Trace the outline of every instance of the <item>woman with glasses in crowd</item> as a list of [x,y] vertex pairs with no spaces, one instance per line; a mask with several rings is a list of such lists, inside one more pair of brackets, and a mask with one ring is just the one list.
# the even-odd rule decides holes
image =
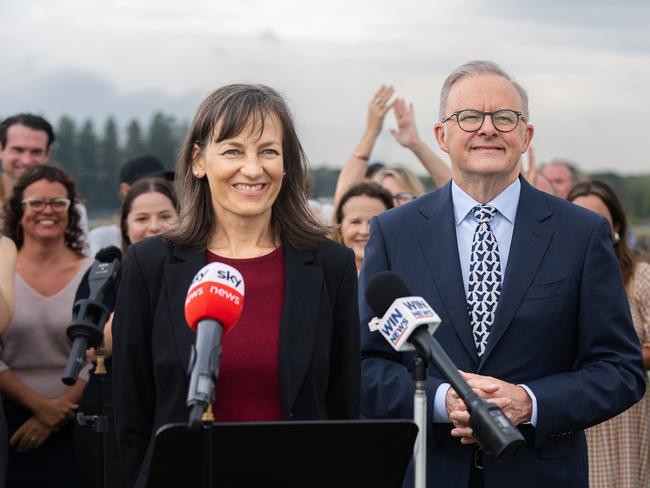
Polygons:
[[64,170],[48,165],[40,165],[29,169],[20,177],[4,207],[3,233],[15,242],[18,250],[15,280],[15,310],[10,326],[0,339],[0,388],[3,398],[10,440],[7,480],[8,486],[33,487],[51,486],[70,487],[78,486],[76,466],[74,456],[72,419],[88,377],[88,367],[83,368],[78,381],[72,386],[65,386],[60,379],[70,351],[70,342],[65,332],[72,318],[73,300],[80,281],[91,261],[83,256],[82,230],[79,225],[79,216],[73,204],[76,198],[75,182]]
[[328,232],[311,214],[307,201],[308,166],[285,100],[274,90],[266,86],[236,84],[219,88],[202,102],[192,123],[177,162],[175,179],[180,210],[179,224],[172,232],[131,245],[126,255],[113,324],[113,390],[118,439],[128,486],[145,486],[153,435],[160,426],[170,422],[188,422],[188,363],[196,336],[183,317],[187,290],[198,271],[208,263],[222,263],[236,268],[243,277],[245,295],[241,317],[221,339],[222,353],[212,408],[217,422],[340,419],[359,417],[360,358],[356,276],[353,252],[325,238]]
[[389,191],[374,182],[364,182],[354,185],[343,194],[338,205],[335,209],[334,214],[335,227],[333,231],[333,239],[353,250],[355,257],[355,264],[358,275],[360,271],[364,256],[364,251],[370,234],[370,222],[372,218],[393,207],[393,198]]
[[[646,375],[646,393],[638,403],[616,417],[586,430],[586,434],[589,453],[589,480],[591,488],[633,488],[650,486],[650,402],[648,394],[648,379]],[[646,372],[650,367],[650,264],[639,261],[629,247],[625,237],[628,232],[627,219],[620,201],[610,186],[597,180],[577,184],[571,190],[567,198],[573,203],[591,210],[606,218],[610,223],[615,252],[619,262],[634,325],[642,347],[643,362]]]

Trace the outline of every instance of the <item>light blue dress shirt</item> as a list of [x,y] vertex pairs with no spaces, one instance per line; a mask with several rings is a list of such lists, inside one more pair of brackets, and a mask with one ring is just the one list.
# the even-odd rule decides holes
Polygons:
[[[513,182],[487,204],[497,209],[497,212],[490,223],[490,227],[497,241],[501,268],[502,277],[505,277],[515,220],[521,188],[521,183],[517,177]],[[471,211],[476,206],[480,204],[452,181],[451,188],[458,249],[462,275],[466,297],[468,292],[468,282],[472,241],[478,222]],[[446,383],[442,383],[437,390],[434,399],[434,410],[433,414],[434,422],[449,422],[445,404],[445,398],[450,385]],[[527,391],[532,400],[531,424],[535,427],[537,419],[537,404],[535,396],[526,385],[519,385]]]

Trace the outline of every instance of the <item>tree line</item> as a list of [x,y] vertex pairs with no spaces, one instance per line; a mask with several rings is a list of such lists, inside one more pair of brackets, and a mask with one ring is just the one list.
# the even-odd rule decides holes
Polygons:
[[[189,123],[158,111],[146,125],[135,119],[129,120],[122,133],[113,117],[109,117],[99,129],[90,118],[79,124],[68,116],[61,117],[55,127],[56,139],[51,158],[76,177],[81,196],[85,198],[91,217],[105,217],[115,211],[120,205],[118,190],[120,166],[128,159],[145,154],[151,154],[159,158],[167,168],[173,169],[178,151],[189,128]],[[600,179],[610,184],[618,194],[632,223],[637,224],[650,222],[650,174],[625,176],[610,172],[589,174],[590,178]],[[339,170],[321,163],[318,168],[312,167],[312,182],[310,193],[313,198],[327,198],[333,195]],[[424,176],[422,180],[428,190],[433,188],[432,181]]]
[[130,120],[121,134],[116,121],[111,116],[106,120],[101,128],[97,128],[92,119],[87,119],[80,124],[68,116],[61,117],[55,127],[56,139],[52,149],[52,159],[75,177],[80,195],[85,199],[91,217],[110,215],[121,204],[118,193],[120,167],[129,159],[149,153],[159,158],[168,169],[173,169],[177,153],[188,130],[188,121],[178,121],[174,117],[159,112],[155,113],[146,127],[137,119]]

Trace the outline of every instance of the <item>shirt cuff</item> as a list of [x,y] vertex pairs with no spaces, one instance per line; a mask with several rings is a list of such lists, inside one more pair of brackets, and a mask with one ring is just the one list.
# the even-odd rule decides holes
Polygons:
[[433,420],[434,423],[446,423],[450,422],[446,409],[446,403],[445,401],[447,392],[450,387],[450,383],[441,383],[436,391],[434,399]]
[[531,418],[529,422],[534,427],[536,427],[537,421],[537,402],[536,397],[530,389],[530,388],[523,384],[516,385],[522,387],[528,394],[531,399],[532,403],[532,407]]

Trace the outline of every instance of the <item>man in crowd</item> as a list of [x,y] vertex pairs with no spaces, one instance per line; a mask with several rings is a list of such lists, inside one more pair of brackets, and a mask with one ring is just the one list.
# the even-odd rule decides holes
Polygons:
[[564,160],[555,160],[542,166],[539,173],[551,183],[556,195],[562,199],[566,199],[572,187],[576,184],[584,179],[582,174],[574,164]]
[[605,219],[533,188],[519,173],[519,160],[530,144],[535,129],[529,123],[527,94],[497,65],[488,61],[473,61],[454,70],[442,86],[439,121],[434,128],[439,148],[450,155],[453,179],[437,191],[374,218],[360,278],[360,315],[362,323],[362,412],[367,418],[412,417],[414,383],[411,371],[415,353],[397,353],[378,334],[369,332],[367,323],[375,315],[363,297],[369,279],[379,271],[390,270],[400,274],[413,293],[426,299],[443,320],[434,335],[478,394],[499,406],[524,435],[527,444],[512,459],[498,463],[483,452],[472,432],[466,405],[433,367],[426,384],[430,408],[427,416],[433,427],[428,444],[428,486],[452,487],[555,486],[588,487],[587,449],[583,430],[623,411],[637,401],[644,391],[641,356],[612,243],[611,231]]
[[2,184],[0,188],[0,197],[4,199],[9,196],[15,183],[25,170],[31,166],[48,163],[52,144],[56,138],[51,125],[42,117],[27,113],[21,113],[5,119],[0,125],[0,159],[2,163]]

